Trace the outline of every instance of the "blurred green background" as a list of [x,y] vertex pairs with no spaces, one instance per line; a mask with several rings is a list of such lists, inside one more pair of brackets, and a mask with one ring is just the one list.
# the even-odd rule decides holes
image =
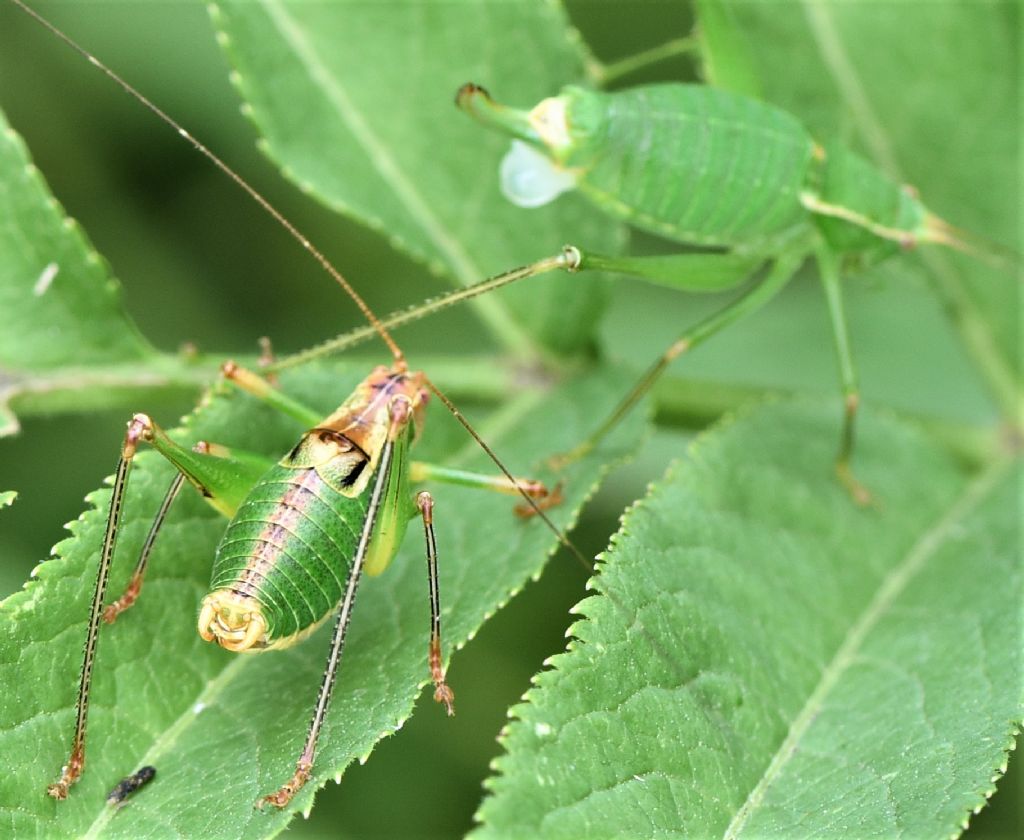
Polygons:
[[[0,104],[25,140],[56,196],[82,225],[123,283],[126,306],[149,340],[166,350],[190,340],[206,353],[254,353],[256,337],[269,334],[280,351],[298,349],[360,323],[352,308],[296,245],[277,233],[259,210],[176,136],[84,62],[7,4],[0,7]],[[350,768],[341,787],[327,786],[310,821],[294,823],[294,837],[452,836],[468,830],[508,706],[520,697],[546,657],[563,649],[568,609],[584,595],[585,572],[561,555],[452,662],[450,676],[460,698],[459,715],[449,722],[430,707],[378,747],[367,765]],[[36,3],[40,10],[126,77],[231,163],[336,261],[378,311],[398,308],[444,290],[428,271],[392,250],[382,237],[323,210],[283,180],[255,149],[255,134],[242,115],[200,3]],[[86,416],[29,417],[19,438],[0,440],[0,489],[19,489],[18,503],[0,515],[0,596],[14,591],[63,535],[61,524],[79,515],[83,496],[113,469],[124,420],[131,411],[145,410],[169,423],[188,410],[194,395],[181,394]],[[877,280],[847,284],[850,324],[866,400],[930,416],[985,422],[995,411],[923,282],[885,283],[884,268]],[[717,339],[679,367],[687,378],[837,393],[825,306],[812,276],[803,276],[764,312]],[[713,299],[691,299],[623,282],[616,288],[603,331],[603,351],[641,366],[659,352],[679,328],[716,304]],[[600,59],[614,60],[689,31],[691,20],[684,3],[569,2],[570,15]],[[616,472],[586,514],[581,550],[597,554],[617,525],[619,512],[679,453],[691,430],[665,427],[645,447],[637,462]],[[455,312],[419,324],[399,334],[409,356],[444,353],[479,351],[489,340],[468,312]],[[1006,777],[993,804],[971,823],[970,837],[1024,837],[1020,771]],[[694,78],[692,63],[677,58],[627,82],[658,78]],[[562,243],[539,244],[537,257]],[[636,247],[656,248],[658,244],[641,238]]]

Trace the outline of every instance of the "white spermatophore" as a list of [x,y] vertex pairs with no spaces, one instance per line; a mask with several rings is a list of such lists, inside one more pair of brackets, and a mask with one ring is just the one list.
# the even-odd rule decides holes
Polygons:
[[502,193],[510,201],[518,206],[528,208],[540,207],[552,201],[563,193],[575,187],[576,179],[572,172],[558,167],[547,157],[523,141],[513,139],[510,149],[500,163],[500,180]]

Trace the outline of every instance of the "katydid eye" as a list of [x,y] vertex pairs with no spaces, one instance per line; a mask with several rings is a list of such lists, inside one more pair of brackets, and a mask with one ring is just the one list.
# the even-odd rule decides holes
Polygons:
[[500,182],[503,195],[515,205],[526,208],[540,207],[551,202],[563,193],[575,187],[576,179],[569,171],[557,167],[545,156],[523,141],[512,140],[511,147],[502,160],[500,166]]

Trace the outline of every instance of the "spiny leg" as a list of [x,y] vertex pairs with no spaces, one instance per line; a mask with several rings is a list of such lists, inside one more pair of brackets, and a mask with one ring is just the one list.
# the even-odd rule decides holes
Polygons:
[[434,701],[444,703],[449,716],[454,715],[454,693],[446,683],[442,660],[440,602],[436,544],[433,526],[433,498],[427,491],[420,491],[416,497],[416,505],[423,521],[425,538],[431,621],[428,661],[431,678],[435,686]]
[[683,332],[647,370],[636,384],[611,413],[583,442],[568,452],[550,459],[552,467],[560,469],[591,452],[600,442],[648,392],[672,361],[745,316],[759,309],[774,297],[790,280],[805,257],[804,251],[794,252],[775,259],[765,278],[738,299]]
[[288,804],[310,778],[318,739],[325,719],[343,650],[356,593],[363,571],[375,524],[386,491],[394,450],[394,442],[389,438],[382,449],[362,531],[351,565],[333,633],[326,666],[303,749],[296,764],[296,769],[292,777],[274,793],[264,796],[255,803],[259,809],[268,804],[281,809]]
[[[574,270],[578,264],[579,251],[568,244],[560,253],[491,277],[469,286],[459,288],[406,309],[393,312],[381,321],[385,329],[391,330],[462,302],[524,279],[559,269]],[[362,343],[377,336],[376,329],[371,325],[358,328],[300,352],[286,357],[267,366],[268,373],[277,372],[316,359],[337,353]]]
[[185,475],[179,472],[173,478],[148,533],[134,571],[123,594],[103,610],[103,619],[105,623],[112,624],[120,614],[132,606],[140,595],[144,576],[153,546],[172,504],[176,498],[185,480]]
[[152,425],[146,415],[136,414],[128,425],[115,475],[111,499],[91,606],[78,694],[75,732],[68,761],[62,769],[60,778],[46,789],[49,795],[59,800],[66,799],[69,789],[79,778],[84,768],[86,727],[92,674],[103,603],[122,513],[125,488],[139,442],[145,439]]
[[860,400],[857,377],[851,354],[847,327],[841,292],[837,258],[822,244],[817,248],[816,255],[832,326],[844,401],[844,416],[840,444],[835,467],[838,479],[858,505],[866,506],[872,503],[871,493],[854,477],[850,463],[855,441],[855,422]]
[[[243,488],[251,485],[266,468],[259,456],[231,451],[212,444],[199,443],[191,450],[175,443],[146,414],[136,414],[128,425],[114,480],[88,625],[77,703],[76,725],[70,756],[57,782],[48,787],[48,794],[57,799],[64,799],[83,771],[85,756],[85,738],[93,667],[95,661],[100,620],[112,621],[138,597],[149,555],[170,507],[186,479],[196,486],[216,509],[229,517],[244,494]],[[151,443],[180,473],[171,483],[148,535],[129,585],[123,596],[105,610],[103,603],[120,526],[126,486],[139,442]],[[217,461],[215,469],[204,461]]]

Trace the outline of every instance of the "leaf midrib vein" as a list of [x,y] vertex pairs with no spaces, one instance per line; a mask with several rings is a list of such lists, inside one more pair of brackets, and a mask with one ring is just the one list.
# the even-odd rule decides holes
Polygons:
[[[391,188],[419,228],[438,249],[461,284],[468,284],[483,277],[482,271],[453,234],[448,230],[393,157],[386,150],[386,146],[376,134],[341,85],[336,82],[303,32],[301,27],[278,0],[263,0],[272,23],[307,70],[310,80],[319,88],[366,155],[372,167]],[[517,341],[521,336],[505,315],[496,299],[484,296],[473,299],[473,305],[478,307],[487,322],[500,332],[506,331],[506,341]]]
[[844,641],[822,672],[820,680],[797,716],[757,785],[753,788],[723,834],[724,840],[735,840],[763,801],[771,785],[777,780],[792,757],[796,754],[798,745],[823,709],[826,698],[857,658],[860,649],[868,635],[890,611],[895,601],[913,578],[939,549],[961,521],[974,511],[993,489],[1009,466],[1007,461],[997,461],[972,482],[931,527],[927,528],[905,556],[881,582],[875,595],[849,630]]
[[[139,766],[159,766],[161,757],[172,748],[178,737],[196,719],[195,705],[200,704],[203,709],[210,707],[223,691],[237,676],[237,672],[246,666],[248,657],[237,656],[209,682],[193,703],[189,704],[178,718],[158,736],[140,761]],[[104,806],[97,817],[82,836],[84,840],[91,840],[98,837],[115,813],[116,809]]]

